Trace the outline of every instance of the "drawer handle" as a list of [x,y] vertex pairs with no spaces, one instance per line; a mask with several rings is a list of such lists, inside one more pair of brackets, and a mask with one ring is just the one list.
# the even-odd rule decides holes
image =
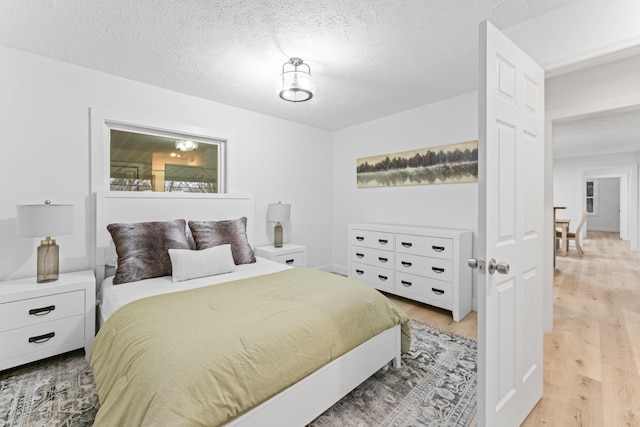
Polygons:
[[405,267],[411,267],[412,265],[412,263],[411,262],[401,261],[401,265]]
[[403,280],[401,282],[405,287],[409,287],[412,286],[412,282],[407,281]]
[[28,340],[29,343],[37,343],[35,344],[43,343],[48,341],[55,336],[55,332],[51,332],[46,334],[32,337],[31,336]]
[[437,273],[440,274],[444,272],[445,270],[444,268],[432,267],[432,270]]
[[431,291],[438,295],[442,295],[446,292],[443,290],[435,288],[432,288]]
[[356,236],[356,240],[359,241],[363,241],[364,239],[364,237],[362,236]]
[[48,314],[53,311],[55,310],[55,305],[51,305],[49,306],[40,308],[32,309],[29,310],[29,315],[42,316]]
[[284,261],[286,262],[284,263],[289,264],[293,264],[295,260],[293,259],[288,259]]
[[441,246],[437,246],[433,245],[432,248],[434,251],[439,252],[443,252],[445,249],[445,247]]
[[382,281],[386,281],[388,278],[387,276],[379,275],[378,274],[378,278]]
[[355,255],[357,256],[355,257],[362,258],[364,257],[364,254],[362,253],[356,253]]
[[379,261],[382,263],[386,263],[388,260],[388,258],[380,257],[378,257]]
[[408,242],[401,242],[401,245],[406,248],[408,248],[412,247],[412,243]]
[[364,271],[362,270],[355,270],[358,275],[360,275],[364,274]]
[[386,239],[378,239],[379,243],[383,245],[387,244],[388,242],[388,240]]

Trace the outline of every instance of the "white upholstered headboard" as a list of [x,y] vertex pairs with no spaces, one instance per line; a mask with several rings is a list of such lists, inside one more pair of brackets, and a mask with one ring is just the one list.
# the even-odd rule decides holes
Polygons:
[[125,223],[182,219],[187,220],[222,220],[239,218],[243,216],[247,217],[247,232],[250,243],[253,241],[254,203],[253,195],[216,194],[192,193],[168,193],[107,192],[94,194],[95,200],[95,270],[97,283],[101,283],[105,275],[105,265],[111,265],[116,256],[115,249],[109,233],[106,228],[109,223]]

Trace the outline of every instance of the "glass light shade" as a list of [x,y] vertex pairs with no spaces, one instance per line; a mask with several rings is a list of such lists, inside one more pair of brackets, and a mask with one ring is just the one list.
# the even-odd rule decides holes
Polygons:
[[276,92],[281,99],[292,102],[303,102],[312,99],[315,89],[310,71],[310,67],[298,58],[291,58],[288,62],[283,65],[282,72],[276,82]]
[[196,151],[198,148],[198,142],[193,141],[189,140],[177,140],[175,144],[175,148],[180,151],[187,152],[192,151]]
[[73,213],[74,205],[53,205],[48,200],[42,205],[17,205],[17,230],[19,235],[27,237],[45,237],[37,251],[37,283],[56,281],[59,276],[59,247],[51,236],[72,234],[74,226]]

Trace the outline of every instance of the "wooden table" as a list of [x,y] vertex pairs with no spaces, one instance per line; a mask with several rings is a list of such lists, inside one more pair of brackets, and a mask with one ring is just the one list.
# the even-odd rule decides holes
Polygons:
[[[563,256],[566,256],[568,252],[568,241],[567,237],[570,221],[569,219],[555,219],[555,228],[556,230],[560,229],[561,233],[561,242],[560,249]],[[556,247],[557,249],[557,244]]]

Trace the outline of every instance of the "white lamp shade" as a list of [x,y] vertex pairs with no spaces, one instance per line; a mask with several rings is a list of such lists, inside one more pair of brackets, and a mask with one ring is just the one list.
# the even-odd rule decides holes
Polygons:
[[17,205],[17,230],[19,235],[27,237],[39,237],[63,235],[72,233],[74,228],[74,205],[67,205],[41,204],[43,205]]
[[290,221],[291,204],[274,203],[268,204],[267,217],[267,222],[278,222],[282,223]]

